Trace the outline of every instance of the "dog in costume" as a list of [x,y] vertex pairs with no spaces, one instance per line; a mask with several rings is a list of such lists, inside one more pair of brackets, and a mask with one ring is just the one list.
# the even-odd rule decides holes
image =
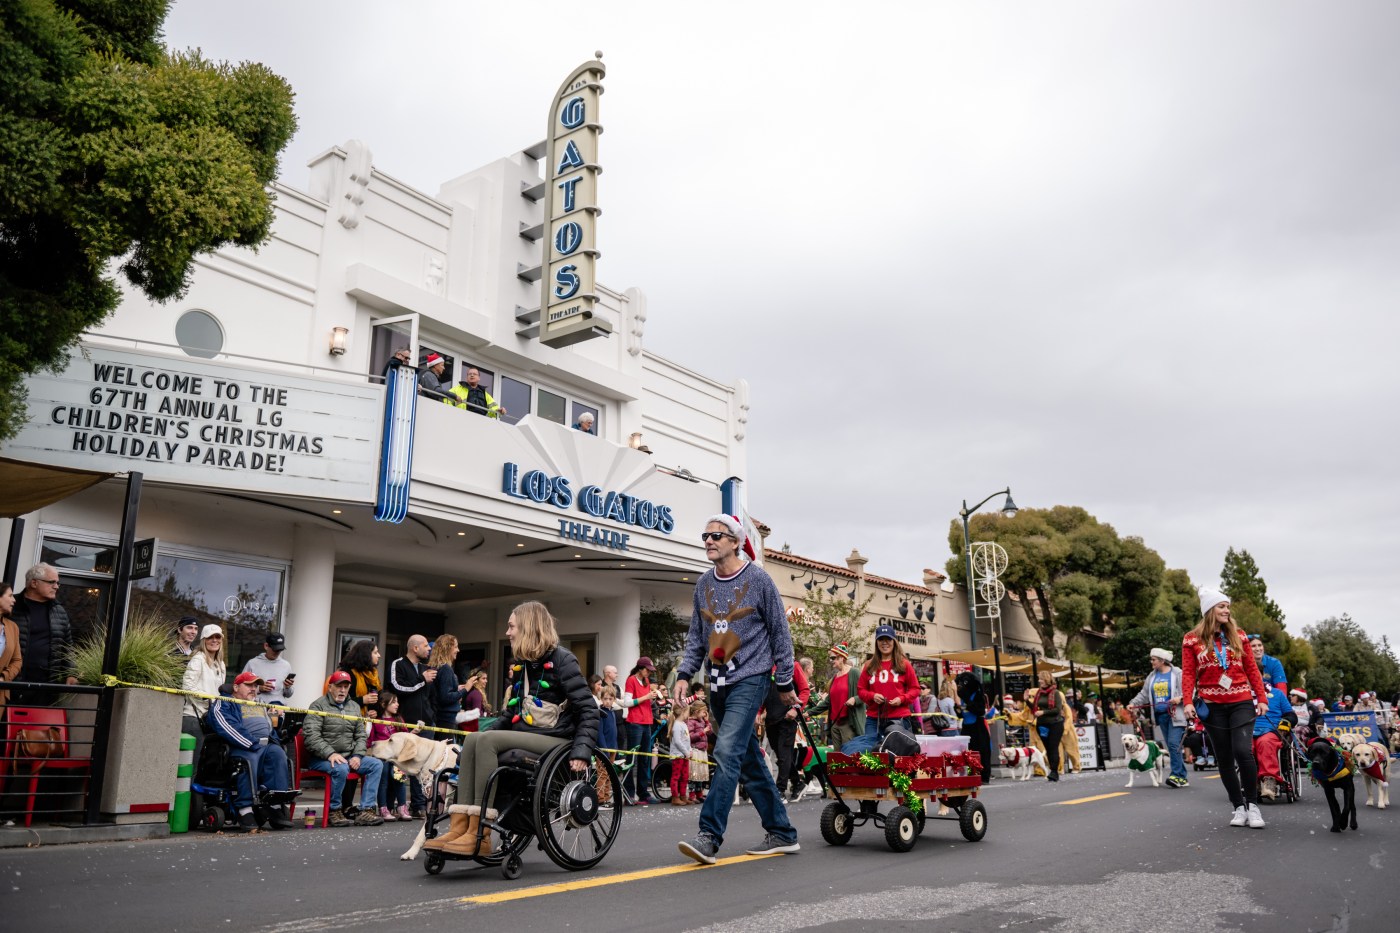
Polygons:
[[[1340,833],[1349,826],[1354,832],[1357,828],[1355,797],[1354,764],[1350,753],[1325,737],[1312,740],[1307,747],[1307,756],[1311,764],[1310,771],[1313,781],[1325,791],[1332,819],[1331,832]],[[1343,801],[1339,807],[1337,796],[1340,791]]]
[[1138,773],[1146,773],[1150,777],[1153,787],[1160,787],[1165,781],[1169,764],[1169,758],[1155,741],[1145,741],[1135,734],[1128,733],[1121,736],[1126,756],[1129,779],[1125,787],[1132,788]]
[[1353,755],[1356,768],[1362,775],[1366,793],[1366,806],[1373,806],[1372,795],[1373,785],[1375,789],[1375,805],[1378,810],[1388,808],[1388,773],[1390,762],[1388,750],[1380,743],[1368,742],[1356,745],[1353,749]]

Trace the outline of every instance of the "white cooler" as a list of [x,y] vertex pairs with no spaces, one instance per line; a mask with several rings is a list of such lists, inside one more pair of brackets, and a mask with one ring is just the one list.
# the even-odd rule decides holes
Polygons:
[[938,755],[956,752],[968,752],[970,736],[958,736],[950,737],[930,735],[918,735],[916,738],[924,755]]

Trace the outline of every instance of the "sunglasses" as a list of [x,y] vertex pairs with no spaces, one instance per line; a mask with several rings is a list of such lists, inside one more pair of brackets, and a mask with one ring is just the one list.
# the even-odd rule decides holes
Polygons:
[[734,536],[724,532],[702,532],[700,538],[702,542],[712,541],[717,542],[726,537],[737,540]]

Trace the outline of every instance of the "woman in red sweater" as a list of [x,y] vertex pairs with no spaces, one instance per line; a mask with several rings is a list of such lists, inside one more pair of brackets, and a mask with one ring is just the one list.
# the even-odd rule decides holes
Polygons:
[[876,745],[892,729],[899,728],[913,735],[909,710],[919,694],[919,683],[913,665],[908,661],[894,636],[894,629],[888,625],[879,625],[875,633],[875,650],[873,656],[865,662],[857,682],[857,690],[860,700],[866,704],[865,737]]
[[[1234,809],[1229,826],[1263,828],[1265,824],[1257,802],[1258,769],[1252,742],[1255,716],[1267,710],[1268,694],[1253,656],[1231,616],[1229,597],[1215,590],[1201,590],[1202,621],[1183,637],[1182,654],[1183,695],[1189,699],[1197,692],[1204,703],[1204,725],[1212,743],[1221,779]],[[1188,717],[1196,716],[1196,709],[1188,702],[1186,709]]]

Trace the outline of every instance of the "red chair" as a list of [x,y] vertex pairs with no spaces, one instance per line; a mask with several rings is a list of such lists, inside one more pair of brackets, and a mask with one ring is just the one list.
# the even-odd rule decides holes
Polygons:
[[[62,708],[32,707],[9,707],[4,728],[5,743],[14,774],[18,777],[27,771],[29,775],[24,824],[31,827],[40,774],[46,771],[68,772],[82,778],[84,795],[90,779],[91,761],[90,756],[70,756],[66,710]],[[45,730],[51,727],[58,729],[59,755],[48,758],[27,758],[20,755],[20,732],[26,730]]]
[[[298,784],[308,781],[321,781],[323,785],[323,803],[320,821],[321,828],[328,827],[330,805],[332,790],[332,777],[328,773],[304,767],[307,756],[304,746],[304,736],[299,730],[295,737],[294,747],[296,759],[295,766]],[[353,798],[352,782],[360,780],[360,774],[352,770],[347,774],[345,787],[342,794],[342,809],[346,806],[348,799]]]

